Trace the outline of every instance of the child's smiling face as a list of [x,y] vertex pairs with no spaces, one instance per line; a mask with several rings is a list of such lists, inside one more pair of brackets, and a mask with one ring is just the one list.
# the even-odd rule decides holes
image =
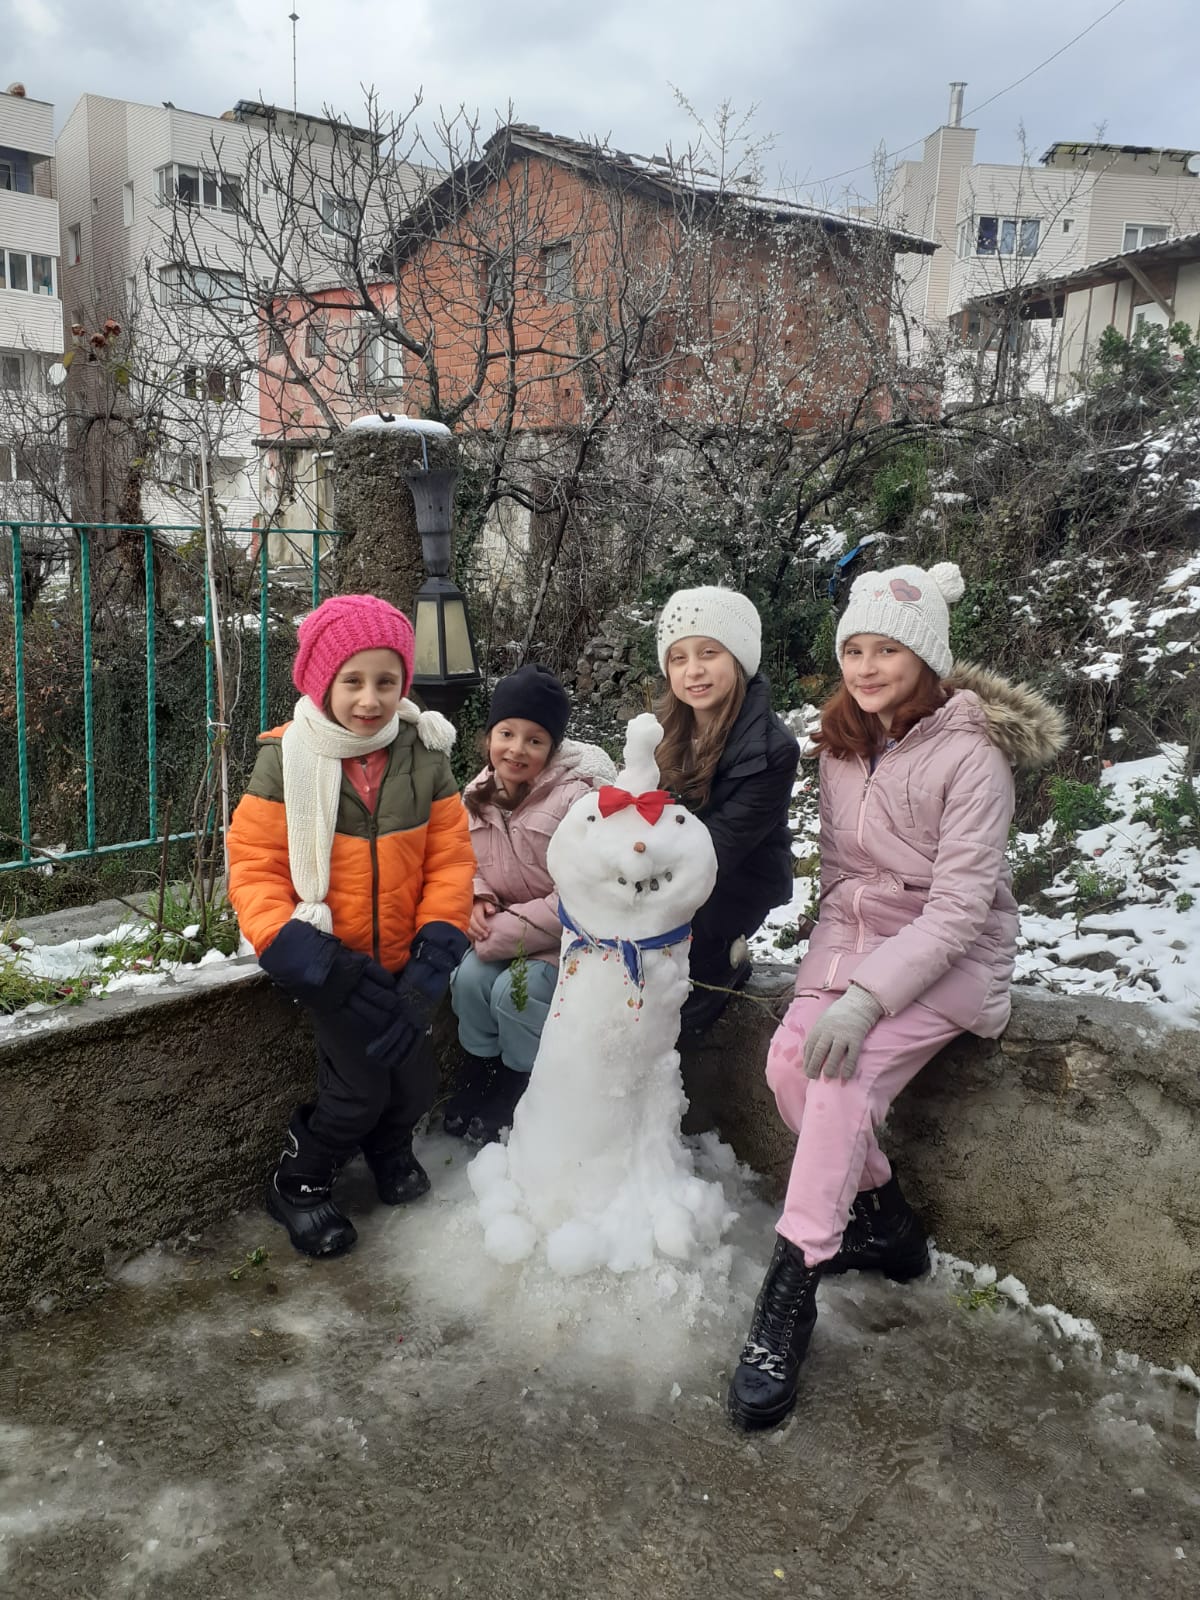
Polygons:
[[404,690],[402,660],[394,650],[378,648],[361,651],[350,657],[339,670],[329,690],[326,709],[330,718],[352,733],[368,736],[384,728],[395,713]]
[[528,719],[515,717],[502,720],[493,727],[488,736],[488,758],[498,779],[508,794],[517,788],[533,782],[545,768],[553,749],[549,732],[539,724]]

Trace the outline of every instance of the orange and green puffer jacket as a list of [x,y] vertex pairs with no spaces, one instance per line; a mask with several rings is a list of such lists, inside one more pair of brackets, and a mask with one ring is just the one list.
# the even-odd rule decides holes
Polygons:
[[[446,755],[422,745],[415,726],[404,723],[390,747],[373,816],[344,774],[331,857],[328,902],[333,917],[333,932],[349,949],[367,953],[393,973],[406,963],[415,933],[429,922],[447,922],[465,933],[471,912],[475,866],[466,815]],[[243,933],[260,956],[299,904],[290,873],[284,804],[281,726],[259,736],[259,752],[249,784],[234,813],[228,833],[229,895]]]

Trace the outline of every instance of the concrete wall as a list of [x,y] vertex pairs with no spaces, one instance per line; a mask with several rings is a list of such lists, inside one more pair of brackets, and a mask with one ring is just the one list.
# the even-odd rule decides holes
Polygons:
[[[1017,990],[1011,1027],[1000,1045],[965,1039],[931,1064],[896,1106],[884,1142],[902,1167],[904,1185],[941,1247],[1023,1278],[1034,1298],[1093,1319],[1110,1342],[1165,1363],[1200,1363],[1200,1038],[1162,1025],[1146,1007],[1101,1001],[1080,1002]],[[65,1014],[54,1030],[0,1041],[0,1314],[20,1314],[48,1296],[72,1302],[103,1286],[106,1264],[165,1237],[198,1230],[237,1208],[256,1203],[291,1107],[310,1087],[313,1052],[302,1016],[253,974],[242,982],[163,995],[94,1001]],[[708,1039],[685,1057],[689,1132],[715,1126],[776,1193],[786,1181],[793,1144],[762,1078],[767,1043],[790,994],[791,970],[764,967]]]

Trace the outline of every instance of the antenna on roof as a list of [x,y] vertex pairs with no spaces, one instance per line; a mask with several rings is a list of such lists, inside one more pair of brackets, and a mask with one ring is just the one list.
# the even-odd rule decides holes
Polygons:
[[293,116],[297,116],[298,106],[297,83],[297,24],[300,16],[294,11],[289,14],[289,19],[292,25],[293,86]]

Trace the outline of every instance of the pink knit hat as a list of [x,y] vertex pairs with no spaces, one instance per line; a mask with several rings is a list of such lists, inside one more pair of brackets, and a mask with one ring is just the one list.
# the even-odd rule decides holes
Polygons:
[[294,686],[318,706],[322,706],[329,689],[343,663],[360,651],[383,648],[395,651],[401,658],[404,671],[403,691],[410,687],[413,671],[414,631],[407,617],[386,601],[370,595],[338,595],[326,600],[300,623],[298,632],[299,646],[292,673]]

